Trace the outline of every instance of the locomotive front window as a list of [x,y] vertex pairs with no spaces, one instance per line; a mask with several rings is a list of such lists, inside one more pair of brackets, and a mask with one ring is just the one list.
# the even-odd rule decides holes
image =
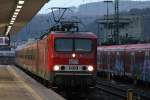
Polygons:
[[56,39],[55,42],[55,50],[58,51],[65,51],[66,52],[73,51],[73,40],[71,39]]
[[61,38],[59,40],[59,38],[55,40],[55,50],[59,52],[73,52],[71,51],[78,52],[90,52],[92,49],[92,40],[88,39],[71,39],[63,38],[65,39]]
[[92,41],[88,39],[75,39],[75,51],[78,52],[90,52],[92,48]]

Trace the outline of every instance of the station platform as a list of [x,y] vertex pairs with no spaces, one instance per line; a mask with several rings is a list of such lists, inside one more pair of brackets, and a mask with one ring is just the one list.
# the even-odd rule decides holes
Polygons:
[[14,66],[10,65],[0,65],[0,100],[65,100],[65,99],[50,89],[47,88],[42,85],[27,75],[19,69]]

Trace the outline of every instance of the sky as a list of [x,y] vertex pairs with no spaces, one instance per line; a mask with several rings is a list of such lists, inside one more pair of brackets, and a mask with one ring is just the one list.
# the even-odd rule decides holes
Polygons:
[[[105,1],[103,0],[51,0],[47,3],[46,3],[39,13],[48,13],[52,10],[49,9],[52,7],[70,7],[74,6],[77,7],[82,4],[91,3],[89,2],[94,2]],[[150,1],[150,0],[130,0],[133,1]],[[124,0],[119,0],[122,1]],[[113,1],[115,0],[111,0]]]

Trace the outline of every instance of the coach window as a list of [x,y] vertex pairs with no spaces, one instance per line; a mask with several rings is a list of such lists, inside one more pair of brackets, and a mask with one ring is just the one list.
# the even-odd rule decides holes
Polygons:
[[29,55],[29,59],[31,60],[31,55]]
[[25,58],[28,59],[28,55],[26,55]]
[[27,55],[27,60],[29,60],[29,55]]
[[32,55],[30,55],[30,59],[32,60]]

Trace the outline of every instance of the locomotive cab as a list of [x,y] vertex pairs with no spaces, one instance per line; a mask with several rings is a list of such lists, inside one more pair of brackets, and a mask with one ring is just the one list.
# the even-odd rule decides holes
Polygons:
[[85,87],[85,88],[94,86],[94,77],[96,70],[96,54],[97,50],[96,37],[94,34],[90,33],[63,33],[59,32],[61,33],[52,33],[50,38],[53,39],[53,60],[52,71],[54,74],[54,81],[56,84],[57,85],[62,87],[62,86],[66,88],[67,87],[71,88],[74,87],[81,87],[81,88]]

